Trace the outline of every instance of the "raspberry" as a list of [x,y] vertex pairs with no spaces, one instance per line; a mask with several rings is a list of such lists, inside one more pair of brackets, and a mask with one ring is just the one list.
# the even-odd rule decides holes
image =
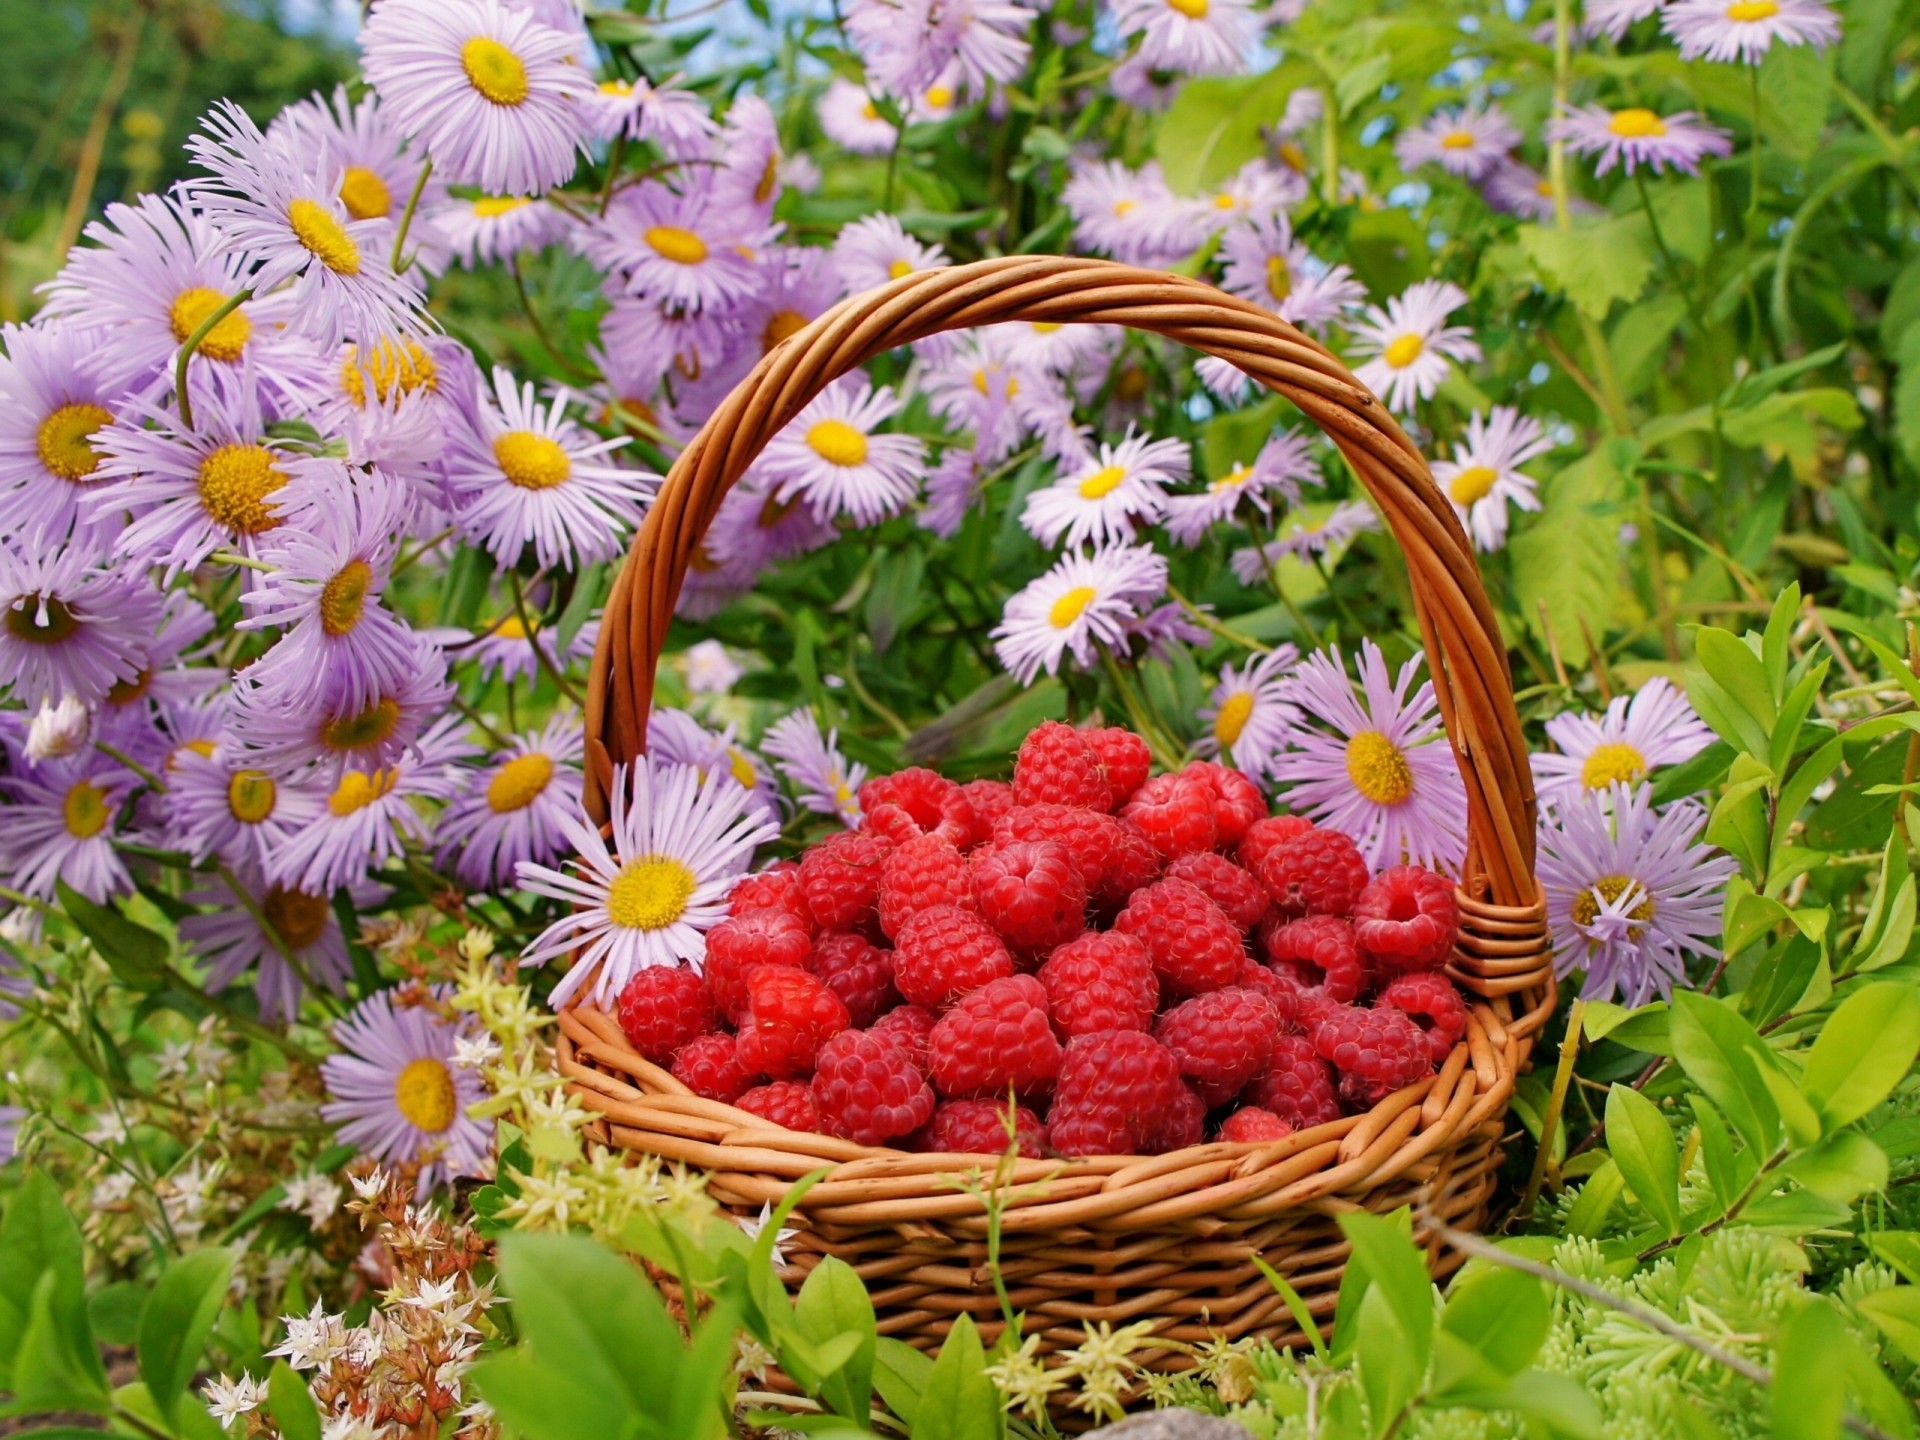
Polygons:
[[1242,1098],[1249,1105],[1274,1113],[1298,1131],[1339,1119],[1342,1113],[1332,1069],[1317,1054],[1311,1040],[1305,1035],[1283,1034],[1277,1037],[1267,1070],[1247,1087]]
[[998,980],[960,999],[935,1025],[929,1043],[930,1071],[942,1095],[952,1098],[1001,1095],[1011,1089],[1024,1094],[1047,1091],[1059,1072],[1062,1050],[1052,1031],[1048,1018],[1046,990],[1034,976],[1020,975]]
[[1201,890],[1181,880],[1162,880],[1136,893],[1113,922],[1115,930],[1136,936],[1144,944],[1156,974],[1176,993],[1192,995],[1223,988],[1236,979],[1246,954],[1239,930]]
[[1294,1126],[1272,1111],[1255,1106],[1246,1106],[1237,1111],[1221,1124],[1218,1134],[1219,1141],[1233,1143],[1262,1143],[1284,1138],[1294,1133]]
[[807,1083],[796,1081],[781,1081],[754,1087],[741,1094],[733,1103],[739,1108],[753,1113],[791,1130],[819,1132],[821,1122]]
[[1236,986],[1214,991],[1176,1005],[1160,1018],[1153,1033],[1173,1053],[1183,1076],[1193,1082],[1202,1099],[1213,1105],[1225,1104],[1267,1067],[1277,1033],[1277,1018],[1270,1002],[1258,990]]
[[1056,1028],[1067,1037],[1116,1029],[1147,1031],[1158,1004],[1159,986],[1144,945],[1134,936],[1118,932],[1091,932],[1055,949],[1037,973],[1048,996],[1050,1014]]
[[915,1004],[937,1009],[982,986],[1015,973],[1013,959],[999,934],[979,914],[954,906],[938,906],[913,916],[899,934],[894,955],[894,983],[902,997]]
[[877,1145],[909,1134],[931,1119],[937,1100],[925,1078],[897,1043],[856,1029],[835,1034],[820,1050],[811,1086],[811,1097],[825,1132],[865,1145]]
[[1345,1004],[1355,1000],[1365,986],[1368,974],[1350,922],[1332,915],[1313,915],[1287,922],[1274,929],[1267,943],[1267,953],[1274,961],[1304,968],[1311,983],[1317,983],[1329,998]]
[[1236,847],[1236,855],[1242,867],[1257,875],[1263,858],[1279,848],[1285,842],[1314,829],[1311,821],[1299,816],[1285,815],[1258,820],[1250,825]]
[[890,938],[895,938],[912,915],[941,904],[972,908],[971,880],[966,860],[958,848],[941,835],[925,835],[909,839],[896,847],[883,864],[877,895],[877,912],[881,930]]
[[870,1034],[887,1038],[903,1048],[918,1068],[925,1072],[928,1064],[928,1042],[937,1019],[932,1011],[916,1004],[902,1004],[882,1015],[869,1029]]
[[1021,743],[1015,762],[1012,784],[1015,802],[1020,805],[1062,804],[1108,811],[1112,806],[1112,794],[1096,753],[1080,730],[1056,721],[1046,721],[1034,729]]
[[1116,808],[1122,804],[1147,780],[1151,765],[1151,753],[1146,741],[1136,733],[1121,727],[1102,727],[1081,732],[1100,765],[1112,795],[1111,805]]
[[715,1028],[716,1014],[712,998],[699,974],[679,966],[650,966],[637,972],[618,995],[618,1021],[629,1042],[647,1059],[657,1065],[669,1065],[675,1052],[688,1041]]
[[1395,1009],[1361,1009],[1331,1006],[1314,1024],[1310,1036],[1316,1053],[1341,1073],[1341,1094],[1353,1102],[1371,1105],[1431,1072],[1433,1067],[1425,1033],[1402,1012]]
[[810,936],[815,931],[815,923],[806,903],[800,882],[799,865],[790,861],[782,861],[767,870],[739,878],[729,896],[729,916],[740,916],[758,911],[772,910],[791,914],[805,925]]
[[1244,773],[1218,764],[1197,761],[1187,765],[1181,774],[1206,779],[1212,791],[1217,845],[1224,847],[1237,844],[1256,821],[1269,817],[1269,805],[1259,789]]
[[1011,783],[990,779],[978,779],[960,787],[972,808],[974,816],[974,844],[988,836],[997,820],[1015,805]]
[[1162,857],[1138,825],[1127,819],[1116,817],[1119,837],[1109,859],[1104,883],[1094,898],[1101,909],[1110,913],[1123,906],[1135,891],[1151,883],[1161,873]]
[[724,1103],[734,1103],[753,1084],[756,1077],[739,1061],[737,1037],[729,1034],[711,1033],[694,1038],[681,1047],[673,1057],[672,1074],[699,1096]]
[[1298,992],[1305,987],[1292,972],[1282,973],[1280,969],[1271,968],[1249,955],[1243,960],[1241,969],[1234,982],[1236,986],[1257,990],[1267,998],[1274,1008],[1277,1019],[1283,1028],[1292,1023],[1297,1004]]
[[1083,929],[1088,887],[1064,846],[1054,841],[1016,841],[974,854],[972,862],[975,903],[979,912],[1012,947],[1028,955],[1039,955],[1077,936]]
[[748,1006],[740,1023],[739,1058],[743,1066],[777,1080],[791,1080],[812,1070],[820,1047],[835,1034],[849,1027],[848,1007],[819,978],[804,971],[775,966],[760,966],[748,973]]
[[1208,1104],[1192,1085],[1182,1085],[1146,1147],[1162,1153],[1204,1144]]
[[1181,774],[1155,776],[1143,784],[1120,811],[1122,817],[1136,822],[1162,857],[1212,850],[1216,840],[1213,789],[1203,777]]
[[800,882],[810,912],[819,928],[826,930],[855,930],[872,918],[882,867],[893,845],[879,835],[860,832],[838,832],[808,849],[800,863]]
[[[940,1102],[920,1147],[930,1153],[1002,1154],[1008,1147],[1006,1100],[966,1099]],[[1015,1139],[1021,1154],[1031,1157],[1040,1155],[1046,1147],[1045,1125],[1034,1111],[1015,1104],[1013,1111]]]
[[1293,915],[1309,914],[1350,915],[1355,899],[1368,882],[1370,872],[1355,843],[1345,834],[1329,829],[1314,829],[1287,841],[1263,858],[1253,871],[1280,908]]
[[1268,895],[1257,879],[1222,855],[1210,851],[1179,856],[1168,863],[1165,872],[1166,878],[1186,881],[1202,891],[1243,931],[1250,929],[1267,912],[1270,902]]
[[877,947],[863,936],[844,932],[833,932],[817,938],[809,967],[847,1006],[852,1026],[863,1029],[899,1002],[893,975],[893,952]]
[[1062,1156],[1130,1155],[1142,1148],[1135,1125],[1116,1107],[1063,1107],[1056,1102],[1050,1110],[1047,1128],[1047,1147]]
[[973,808],[957,783],[929,769],[916,767],[866,781],[859,789],[863,831],[881,835],[898,845],[923,835],[936,834],[957,848],[970,844],[975,836]]
[[1387,870],[1361,891],[1353,906],[1356,937],[1368,954],[1384,966],[1399,970],[1428,970],[1442,965],[1452,950],[1459,930],[1458,906],[1452,883],[1436,873],[1417,866],[1399,866]]
[[1134,1031],[1112,1031],[1075,1037],[1066,1045],[1049,1119],[1049,1141],[1063,1155],[1134,1154],[1158,1137],[1155,1127],[1176,1105],[1186,1108],[1177,1063],[1170,1051],[1149,1035]]
[[1075,867],[1080,870],[1090,894],[1105,885],[1109,863],[1123,836],[1118,821],[1109,815],[1084,808],[1049,804],[1015,807],[994,823],[992,838],[997,846],[1017,841],[1055,841],[1065,846]]
[[800,969],[806,966],[811,950],[808,926],[781,909],[758,910],[720,922],[707,933],[704,972],[709,991],[720,1014],[737,1025],[747,1006],[747,974],[757,966],[768,965]]
[[1376,1000],[1376,1008],[1393,1008],[1406,1013],[1424,1032],[1430,1056],[1435,1066],[1440,1065],[1464,1035],[1468,1018],[1467,1007],[1461,995],[1444,975],[1434,972],[1413,972],[1396,977],[1383,988]]

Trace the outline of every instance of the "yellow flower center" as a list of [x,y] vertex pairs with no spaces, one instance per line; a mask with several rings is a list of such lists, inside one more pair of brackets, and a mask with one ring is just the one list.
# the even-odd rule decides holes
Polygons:
[[362,362],[357,347],[350,346],[342,363],[340,378],[343,391],[357,408],[366,403],[366,382],[370,372],[376,397],[383,403],[389,400],[397,389],[401,395],[423,390],[431,394],[437,390],[437,364],[425,347],[412,338],[401,342],[383,341],[373,351],[369,360]]
[[1116,218],[1122,218],[1138,207],[1139,202],[1132,198],[1124,198],[1115,202],[1112,208],[1112,212]]
[[626,929],[657,930],[677,922],[683,915],[697,884],[693,871],[679,860],[656,853],[627,863],[609,886],[606,907],[611,923]]
[[1773,17],[1779,13],[1780,7],[1776,0],[1736,0],[1725,9],[1726,19],[1739,23],[1756,23]]
[[1049,610],[1048,619],[1054,629],[1065,629],[1077,621],[1090,603],[1096,598],[1097,592],[1093,586],[1081,585],[1068,590],[1055,601]]
[[1229,473],[1209,483],[1209,493],[1217,493],[1229,489],[1237,489],[1245,485],[1252,475],[1251,468],[1243,464],[1236,464]]
[[108,823],[110,812],[106,790],[86,780],[80,780],[70,787],[63,802],[63,818],[68,833],[76,839],[89,839],[99,834]]
[[1369,801],[1382,806],[1396,806],[1405,802],[1413,793],[1414,781],[1411,769],[1404,752],[1384,735],[1376,731],[1361,731],[1350,739],[1347,746],[1346,767],[1350,778],[1358,791]]
[[228,800],[230,812],[234,819],[246,824],[257,824],[266,820],[273,812],[277,798],[277,787],[271,778],[258,770],[240,770],[231,776],[228,788]]
[[949,108],[954,102],[954,93],[949,87],[942,85],[936,85],[928,90],[925,95],[926,102],[929,107],[936,110]]
[[498,437],[494,443],[495,458],[509,482],[522,489],[538,491],[555,488],[565,483],[571,476],[571,461],[563,448],[551,438],[529,431],[510,431]]
[[744,789],[751,790],[757,786],[759,777],[749,757],[736,747],[729,747],[729,766],[732,776]]
[[431,1134],[440,1134],[450,1128],[456,1116],[457,1096],[451,1072],[444,1062],[436,1058],[424,1057],[410,1062],[400,1071],[394,1085],[394,1102],[402,1117],[418,1130]]
[[506,617],[491,631],[496,638],[523,640],[528,639],[529,631],[528,627],[520,618],[516,613]]
[[661,257],[671,262],[684,265],[697,265],[708,257],[708,247],[699,235],[685,228],[674,226],[652,226],[644,232],[643,239]]
[[203,508],[219,525],[240,535],[252,535],[274,528],[280,521],[266,499],[287,484],[288,476],[274,466],[274,454],[261,445],[228,444],[213,450],[200,464],[197,488]]
[[319,609],[323,632],[330,636],[338,637],[350,633],[359,623],[373,576],[370,566],[356,558],[340,570],[323,587]]
[[386,740],[398,725],[400,714],[398,702],[390,697],[381,697],[358,714],[331,721],[321,730],[321,741],[331,750],[342,753],[368,748]]
[[1612,134],[1624,138],[1657,138],[1666,134],[1667,128],[1663,120],[1650,109],[1635,107],[1620,110],[1612,114],[1609,121],[1609,129]]
[[1209,10],[1209,0],[1167,0],[1168,6],[1179,14],[1193,20],[1201,20],[1207,17]]
[[1077,491],[1083,499],[1095,500],[1105,497],[1121,485],[1127,477],[1124,467],[1117,465],[1106,465],[1080,481]]
[[527,99],[529,91],[527,71],[519,58],[503,44],[484,36],[474,36],[466,41],[461,50],[462,64],[471,86],[491,103],[503,106],[517,106]]
[[[209,287],[190,287],[177,295],[169,308],[168,317],[169,329],[176,341],[184,345],[203,322],[231,298]],[[235,309],[220,319],[201,340],[196,353],[218,361],[231,363],[240,359],[250,338],[252,326],[242,306]]]
[[1278,149],[1278,154],[1283,164],[1297,173],[1305,174],[1309,164],[1306,154],[1299,144],[1292,141],[1283,141]]
[[1228,696],[1220,705],[1213,724],[1214,735],[1221,747],[1231,747],[1240,737],[1254,710],[1254,699],[1251,693],[1242,691]]
[[475,217],[481,219],[494,219],[512,212],[531,203],[528,198],[516,196],[479,197],[472,202],[472,212]]
[[616,78],[600,82],[598,88],[600,93],[611,96],[624,96],[631,95],[633,88],[630,82],[624,79]]
[[785,309],[776,312],[770,317],[763,329],[762,339],[763,353],[768,351],[802,329],[809,323],[808,318],[799,312],[791,309]]
[[109,689],[107,698],[110,703],[120,707],[143,698],[149,690],[153,677],[151,669],[142,669],[130,680],[116,680]]
[[1472,466],[1461,469],[1449,482],[1448,491],[1454,502],[1463,507],[1468,507],[1482,499],[1489,493],[1497,476],[1496,470],[1486,466]]
[[507,761],[495,773],[488,785],[486,799],[489,809],[496,813],[502,814],[524,809],[542,794],[552,778],[555,766],[547,754],[530,752]]
[[753,198],[757,204],[765,204],[772,196],[775,190],[778,178],[778,166],[779,156],[777,152],[769,152],[753,192]]
[[896,280],[912,273],[914,268],[906,259],[895,259],[888,265],[888,272],[891,279]]
[[176,747],[169,754],[165,767],[169,772],[177,770],[180,757],[184,752],[191,752],[206,758],[213,757],[215,747],[213,741],[204,739],[188,740]]
[[[1596,889],[1608,905],[1615,903],[1636,883],[1630,877],[1617,875],[1602,878],[1576,896],[1571,907],[1572,918],[1576,924],[1583,927],[1590,926],[1600,913],[1601,901],[1593,894]],[[1629,939],[1637,941],[1642,933],[1642,926],[1653,918],[1654,908],[1651,896],[1642,887],[1642,897],[1627,913],[1628,919],[1642,923],[1628,928]]]
[[392,197],[387,185],[376,172],[361,166],[348,166],[343,173],[338,195],[350,216],[357,220],[380,219],[388,216],[392,209]]
[[1637,748],[1624,742],[1610,742],[1596,746],[1582,765],[1581,782],[1588,790],[1601,791],[1618,782],[1632,782],[1644,776],[1649,768],[1646,759]]
[[1236,208],[1237,202],[1234,196],[1227,192],[1219,192],[1214,197],[1213,204],[1216,209],[1223,211],[1228,211]]
[[866,462],[868,454],[868,439],[862,432],[846,422],[836,419],[825,419],[811,426],[806,435],[807,443],[813,451],[829,464],[844,467],[858,466]]
[[1398,337],[1385,348],[1382,358],[1393,369],[1402,369],[1412,364],[1422,353],[1425,347],[1424,337],[1416,333],[1408,333]]
[[862,118],[870,122],[879,120],[881,116],[873,101],[869,99],[862,105]]
[[1044,335],[1054,333],[1064,328],[1063,324],[1059,322],[1031,322],[1031,328],[1035,333]]
[[381,768],[369,773],[358,771],[346,771],[328,800],[328,808],[334,816],[343,818],[364,809],[391,793],[398,778],[397,771],[390,768]]
[[89,442],[94,433],[111,423],[113,416],[102,407],[88,403],[75,403],[56,408],[38,427],[35,438],[39,460],[50,473],[69,482],[83,482],[98,466],[101,457]]
[[1473,148],[1476,142],[1476,138],[1472,133],[1462,130],[1454,130],[1445,135],[1440,141],[1442,148],[1450,150],[1465,150]]
[[1290,267],[1285,256],[1277,254],[1269,257],[1266,264],[1266,287],[1271,297],[1276,301],[1284,301],[1290,297],[1292,286],[1292,279]]
[[300,244],[322,264],[337,274],[355,276],[360,271],[360,256],[358,246],[328,210],[310,199],[298,198],[289,203],[288,222]]
[[261,902],[260,910],[267,927],[290,950],[301,951],[316,943],[324,929],[330,913],[326,897],[273,885]]

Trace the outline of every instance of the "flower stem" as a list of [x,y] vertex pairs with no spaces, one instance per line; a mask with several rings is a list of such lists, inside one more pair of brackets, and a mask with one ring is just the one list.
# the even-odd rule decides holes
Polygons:
[[403,256],[403,249],[420,200],[433,170],[433,161],[429,158],[424,164],[412,190],[395,237],[391,258],[391,267],[396,275],[404,274],[413,265],[415,256]]
[[248,286],[230,297],[206,316],[183,343],[176,362],[175,375],[176,400],[183,428],[190,431],[194,425],[188,388],[188,365],[191,358],[206,338],[220,322],[253,297],[255,291]]

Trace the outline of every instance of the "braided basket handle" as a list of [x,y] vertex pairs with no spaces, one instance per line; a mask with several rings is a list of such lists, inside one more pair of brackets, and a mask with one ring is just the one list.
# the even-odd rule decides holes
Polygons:
[[1535,804],[1530,764],[1513,695],[1507,654],[1466,533],[1417,449],[1382,405],[1330,352],[1272,313],[1195,280],[1094,259],[1034,256],[1000,258],[918,273],[845,300],[773,349],[732,392],[672,465],[613,586],[593,659],[586,704],[588,811],[604,824],[613,767],[643,753],[657,665],[685,575],[726,494],[768,442],[830,383],[885,351],[943,331],[1010,322],[1115,324],[1156,333],[1224,360],[1293,403],[1332,440],[1356,471],[1403,550],[1440,710],[1467,788],[1470,845],[1463,888],[1502,906],[1529,907],[1537,901],[1533,872]]

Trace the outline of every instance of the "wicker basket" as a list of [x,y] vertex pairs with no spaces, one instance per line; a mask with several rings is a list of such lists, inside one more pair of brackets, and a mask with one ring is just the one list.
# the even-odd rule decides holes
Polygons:
[[[1001,1269],[1013,1302],[1047,1350],[1076,1345],[1090,1322],[1150,1319],[1161,1336],[1198,1345],[1215,1336],[1303,1339],[1254,1257],[1287,1276],[1320,1320],[1330,1317],[1347,1252],[1334,1217],[1357,1206],[1381,1212],[1406,1204],[1462,1229],[1482,1226],[1492,1197],[1509,1094],[1555,998],[1533,868],[1535,800],[1504,647],[1466,535],[1411,442],[1378,402],[1324,349],[1270,313],[1196,281],[1085,258],[1011,257],[918,274],[845,301],[767,354],[679,457],[645,521],[607,607],[587,697],[588,802],[602,820],[613,766],[642,752],[656,666],[684,575],[724,496],[765,444],[829,383],[887,349],[943,331],[1007,321],[1119,324],[1154,332],[1226,360],[1298,406],[1343,451],[1403,547],[1439,704],[1466,783],[1471,841],[1461,890],[1462,936],[1449,972],[1475,999],[1467,1035],[1437,1073],[1361,1114],[1263,1145],[1213,1143],[1160,1156],[1017,1161],[1004,1206]],[[825,1253],[848,1260],[868,1282],[883,1333],[936,1349],[957,1314],[970,1312],[990,1339],[1002,1326],[985,1260],[987,1220],[981,1201],[957,1188],[955,1174],[992,1168],[986,1158],[914,1154],[786,1130],[753,1114],[699,1097],[634,1051],[609,1015],[583,1005],[561,1016],[560,1063],[583,1101],[601,1114],[592,1131],[598,1142],[700,1167],[715,1199],[745,1218],[819,1166],[832,1170],[800,1203],[785,1276],[795,1287]],[[1429,1247],[1436,1276],[1451,1267],[1447,1255]]]

